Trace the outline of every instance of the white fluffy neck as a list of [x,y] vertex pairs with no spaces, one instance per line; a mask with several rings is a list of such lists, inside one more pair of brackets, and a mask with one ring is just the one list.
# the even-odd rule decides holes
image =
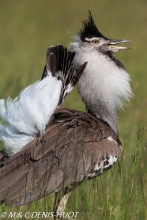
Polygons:
[[78,89],[86,105],[88,111],[89,111],[97,117],[102,120],[109,124],[112,129],[117,133],[117,109],[121,109],[124,105],[125,100],[129,101],[132,95],[130,84],[130,78],[127,72],[122,68],[117,66],[110,58],[103,54],[89,47],[85,47],[79,46],[79,42],[72,44],[73,48],[76,53],[76,55],[74,59],[74,63],[77,68],[82,63],[88,61],[87,67],[86,68],[78,83]]

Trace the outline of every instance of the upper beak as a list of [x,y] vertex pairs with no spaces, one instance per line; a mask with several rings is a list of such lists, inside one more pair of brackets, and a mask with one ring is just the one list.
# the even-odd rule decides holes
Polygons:
[[121,40],[117,40],[111,39],[107,41],[107,45],[110,50],[115,53],[116,52],[121,49],[129,49],[131,48],[120,46],[112,46],[120,43],[132,42],[129,40],[124,40],[126,39]]

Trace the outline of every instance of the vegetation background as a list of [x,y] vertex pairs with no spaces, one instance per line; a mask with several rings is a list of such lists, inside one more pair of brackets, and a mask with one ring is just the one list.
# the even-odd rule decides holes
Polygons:
[[[122,62],[131,76],[132,82],[132,88],[135,96],[127,106],[126,110],[119,114],[119,135],[123,144],[123,153],[118,163],[109,171],[105,174],[93,180],[83,183],[71,196],[66,211],[79,211],[77,220],[143,220],[147,219],[147,97],[147,0],[125,0],[121,1],[115,0],[107,1],[109,0],[85,0],[75,1],[61,0],[63,1],[51,0],[31,0],[12,0],[0,0],[0,98],[6,98],[10,95],[14,99],[20,91],[28,85],[38,80],[42,73],[45,62],[45,56],[46,50],[50,45],[61,44],[67,47],[69,42],[73,40],[72,36],[76,34],[81,26],[81,21],[87,18],[88,14],[88,8],[92,12],[95,22],[102,33],[107,37],[119,39],[128,39],[132,41],[130,46],[132,50],[120,52],[116,55]],[[0,213],[14,211],[19,212],[32,211],[52,211],[54,193],[45,198],[24,207],[13,208],[9,208],[4,205],[0,206]],[[65,106],[72,109],[86,110],[75,88],[71,95],[69,96]]]

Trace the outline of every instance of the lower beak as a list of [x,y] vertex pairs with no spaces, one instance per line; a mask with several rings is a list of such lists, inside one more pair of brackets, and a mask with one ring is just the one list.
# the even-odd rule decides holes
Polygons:
[[132,42],[129,40],[116,40],[110,39],[107,43],[107,45],[110,50],[111,51],[115,53],[116,52],[119,50],[124,49],[129,49],[131,48],[120,46],[112,46],[120,43]]

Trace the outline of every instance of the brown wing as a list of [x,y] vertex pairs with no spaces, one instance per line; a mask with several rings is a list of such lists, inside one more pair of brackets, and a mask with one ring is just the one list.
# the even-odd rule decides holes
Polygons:
[[[72,110],[63,109],[56,111],[46,129],[45,133],[41,139],[36,139],[28,144],[19,152],[7,160],[1,163],[2,168],[0,170],[0,200],[2,204],[4,201],[7,206],[20,205],[24,205],[39,199],[47,195],[48,194],[59,190],[66,186],[81,182],[92,177],[99,175],[110,168],[108,161],[110,155],[117,157],[120,155],[121,151],[120,144],[114,131],[110,127],[91,115],[90,114]],[[107,137],[111,137],[112,141],[108,140]],[[104,164],[108,164],[104,168]],[[95,169],[97,165],[99,168]]]

